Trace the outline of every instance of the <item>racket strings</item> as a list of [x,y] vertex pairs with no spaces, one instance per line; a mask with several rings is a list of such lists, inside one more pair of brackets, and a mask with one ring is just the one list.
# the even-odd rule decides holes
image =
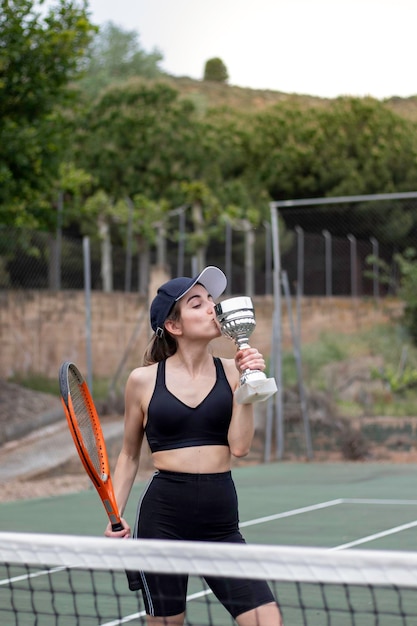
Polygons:
[[98,476],[103,477],[108,475],[107,456],[103,448],[100,435],[100,428],[97,424],[94,408],[86,392],[83,384],[80,385],[78,381],[74,378],[69,377],[69,386],[70,396],[77,423],[77,429],[80,436],[82,445],[86,450],[96,472]]

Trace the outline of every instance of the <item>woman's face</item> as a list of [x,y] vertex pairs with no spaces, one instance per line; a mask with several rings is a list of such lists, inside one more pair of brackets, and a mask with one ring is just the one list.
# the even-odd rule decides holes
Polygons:
[[213,299],[206,289],[201,285],[197,284],[179,301],[180,311],[180,322],[183,336],[191,338],[206,338],[211,339],[221,335],[221,330],[216,318]]

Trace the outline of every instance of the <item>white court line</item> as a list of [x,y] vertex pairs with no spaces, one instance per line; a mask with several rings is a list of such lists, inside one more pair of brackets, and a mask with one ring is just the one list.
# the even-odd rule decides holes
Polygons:
[[42,576],[62,571],[67,568],[61,566],[52,569],[46,570],[42,570],[34,573],[17,576],[11,578],[0,580],[0,586],[5,585],[9,585],[10,583],[19,582],[23,580],[27,580],[32,578],[36,578]]
[[337,499],[317,504],[300,508],[264,517],[258,518],[244,522],[239,524],[240,528],[246,527],[280,519],[297,515],[304,513],[322,509],[337,505],[343,503],[343,499]]
[[240,527],[246,527],[292,516],[325,508],[340,504],[357,504],[394,505],[412,505],[417,506],[417,500],[403,500],[381,499],[370,499],[348,498],[341,498],[333,500],[284,512],[247,521],[247,522],[240,523]]
[[343,498],[342,501],[343,503],[352,504],[371,504],[380,505],[378,504],[385,505],[412,505],[417,506],[417,500],[406,500],[384,499],[371,499],[349,498]]
[[[127,623],[137,618],[146,616],[145,610],[140,612],[127,616],[119,620],[119,619],[113,621],[100,624],[100,626],[117,626],[124,623]],[[212,593],[213,592],[209,589],[189,595],[186,599],[187,601],[197,599],[203,597]]]
[[331,551],[342,550],[365,543],[400,532],[404,531],[417,526],[417,520],[412,522],[405,524],[377,533],[355,540],[354,541],[331,548],[328,549]]

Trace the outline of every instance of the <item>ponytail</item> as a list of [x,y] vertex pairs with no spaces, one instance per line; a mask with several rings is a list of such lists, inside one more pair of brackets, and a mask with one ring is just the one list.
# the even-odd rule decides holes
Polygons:
[[[165,328],[161,336],[154,334],[144,354],[143,361],[143,365],[146,366],[162,361],[176,353],[177,349],[177,341]],[[180,319],[180,309],[177,302],[166,319],[177,321]]]
[[165,329],[162,338],[155,334],[154,334],[144,354],[143,361],[143,365],[147,366],[164,360],[175,353],[177,349],[177,342]]

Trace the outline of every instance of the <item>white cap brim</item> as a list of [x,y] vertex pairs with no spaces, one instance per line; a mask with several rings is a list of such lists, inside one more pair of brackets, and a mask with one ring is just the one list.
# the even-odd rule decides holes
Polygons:
[[202,284],[212,298],[216,299],[225,291],[227,284],[227,279],[224,273],[217,266],[208,266],[202,270],[202,271],[193,281],[189,288],[180,295],[177,299],[178,300],[184,296],[194,285],[198,283]]

